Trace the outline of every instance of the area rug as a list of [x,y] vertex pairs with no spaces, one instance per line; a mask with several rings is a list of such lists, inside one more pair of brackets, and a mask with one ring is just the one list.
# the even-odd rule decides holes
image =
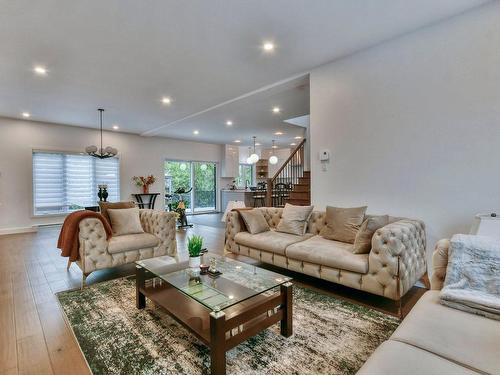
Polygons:
[[[135,306],[135,282],[133,278],[123,278],[94,285],[82,290],[59,292],[58,298],[86,359],[94,375],[103,374],[209,374],[210,362],[209,350],[182,326],[161,309],[148,300],[146,309],[138,310]],[[295,286],[294,291],[294,335],[287,339],[279,334],[279,325],[275,325],[227,352],[227,373],[236,375],[265,374],[355,374],[374,350],[391,335],[398,325],[397,319],[376,311],[340,300],[311,290]]]

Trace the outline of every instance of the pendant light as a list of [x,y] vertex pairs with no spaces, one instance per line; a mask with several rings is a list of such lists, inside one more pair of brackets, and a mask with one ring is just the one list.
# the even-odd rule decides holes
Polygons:
[[259,158],[259,157],[256,152],[256,144],[255,146],[256,140],[256,136],[253,136],[253,154],[251,154],[249,158],[250,162],[250,164],[254,164],[258,162]]
[[118,152],[117,149],[109,146],[103,149],[103,141],[102,143],[103,135],[103,129],[102,118],[104,109],[100,108],[98,109],[100,121],[100,150],[94,145],[85,147],[85,151],[88,155],[102,159],[108,158],[116,156]]
[[248,147],[248,156],[246,160],[247,164],[252,164],[250,157],[251,153],[251,147]]
[[272,140],[272,145],[271,154],[272,154],[269,158],[269,163],[273,165],[277,164],[278,160],[278,157],[274,155],[274,149],[276,148],[275,144],[275,140]]

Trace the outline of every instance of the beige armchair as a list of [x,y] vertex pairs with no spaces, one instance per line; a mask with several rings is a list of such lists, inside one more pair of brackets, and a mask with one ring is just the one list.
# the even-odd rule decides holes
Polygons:
[[83,272],[82,287],[84,286],[86,277],[92,272],[96,270],[114,267],[144,259],[166,255],[173,256],[177,255],[176,238],[176,214],[172,212],[157,211],[146,209],[140,209],[139,214],[144,233],[114,236],[107,242],[106,233],[100,220],[93,218],[88,218],[81,221],[79,225],[79,246],[80,259],[76,262]]

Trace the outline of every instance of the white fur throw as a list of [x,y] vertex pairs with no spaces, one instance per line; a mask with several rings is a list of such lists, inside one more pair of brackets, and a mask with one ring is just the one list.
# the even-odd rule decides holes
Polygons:
[[453,236],[450,242],[449,258],[444,286],[440,295],[442,304],[468,312],[500,320],[500,240],[492,237],[458,234]]

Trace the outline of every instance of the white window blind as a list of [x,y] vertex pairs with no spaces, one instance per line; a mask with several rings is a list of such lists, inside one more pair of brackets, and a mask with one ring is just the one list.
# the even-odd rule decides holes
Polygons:
[[119,201],[120,197],[119,190],[119,158],[100,159],[85,155],[51,152],[33,152],[33,199],[34,215],[41,215],[66,213],[81,209],[87,206],[95,206],[98,199],[97,195],[98,189],[97,184],[108,184],[108,201]]

